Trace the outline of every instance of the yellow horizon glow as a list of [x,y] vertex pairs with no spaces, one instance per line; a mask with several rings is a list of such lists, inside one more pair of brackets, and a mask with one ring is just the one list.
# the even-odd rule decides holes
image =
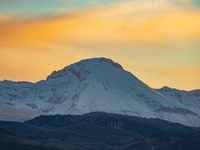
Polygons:
[[[105,57],[110,58],[119,63],[128,71],[132,72],[136,76],[151,87],[155,88],[159,88],[163,86],[168,86],[187,90],[198,89],[200,84],[200,18],[200,10],[184,6],[177,6],[170,2],[164,0],[148,1],[138,1],[131,2],[123,2],[92,8],[78,10],[74,10],[65,14],[58,16],[49,16],[37,18],[25,17],[10,17],[0,14],[0,54],[1,58],[0,63],[0,80],[6,79],[15,81],[24,80],[34,82],[44,79],[53,71],[61,69],[66,66],[80,60],[95,57]],[[185,3],[188,1],[181,1]]]

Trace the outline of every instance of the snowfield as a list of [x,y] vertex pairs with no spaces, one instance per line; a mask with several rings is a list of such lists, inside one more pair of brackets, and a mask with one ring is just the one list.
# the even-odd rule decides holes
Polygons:
[[[109,59],[103,58],[94,58],[81,61],[66,67],[63,70],[55,71],[45,80],[40,81],[36,83],[23,82],[1,81],[0,84],[0,98],[1,104],[6,104],[12,106],[34,110],[33,112],[56,114],[83,114],[97,111],[129,115],[150,118],[158,118],[177,123],[179,123],[189,126],[200,127],[200,112],[198,108],[200,108],[199,91],[188,92],[190,95],[185,92],[177,91],[170,93],[164,89],[154,90],[127,71],[123,70],[122,66]],[[176,92],[177,92],[183,95],[180,100]],[[16,114],[12,116],[16,118]]]

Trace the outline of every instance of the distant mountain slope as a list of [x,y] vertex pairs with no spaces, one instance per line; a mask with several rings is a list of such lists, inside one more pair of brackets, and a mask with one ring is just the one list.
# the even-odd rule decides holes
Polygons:
[[9,121],[16,121],[25,122],[23,121],[28,120],[40,115],[48,115],[48,113],[41,112],[34,110],[33,110],[29,108],[20,108],[15,106],[4,104],[0,104],[0,120]]
[[200,90],[185,91],[183,90],[173,89],[165,86],[165,87],[155,90],[157,91],[163,95],[171,99],[172,99],[177,102],[180,103],[187,108],[196,113],[199,115],[200,115]]
[[43,80],[36,83],[4,81],[0,82],[0,102],[23,108],[30,108],[37,111],[50,113],[53,114],[83,114],[98,111],[111,113],[115,113],[148,118],[158,118],[191,126],[200,126],[200,118],[198,114],[179,103],[161,94],[148,86],[141,81],[129,72],[123,70],[122,66],[109,59],[103,58],[94,58],[81,61],[66,67],[63,69],[58,71],[54,71],[51,75],[47,77],[47,80]]

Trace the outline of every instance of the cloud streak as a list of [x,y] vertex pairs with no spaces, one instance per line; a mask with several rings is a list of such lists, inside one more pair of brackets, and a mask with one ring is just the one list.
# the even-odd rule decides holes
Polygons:
[[[195,70],[199,70],[200,58],[199,54],[200,40],[200,8],[184,5],[190,1],[176,1],[156,0],[152,1],[146,0],[138,0],[136,1],[120,2],[102,6],[68,11],[68,12],[61,15],[54,15],[55,10],[43,17],[31,17],[27,16],[9,17],[4,15],[0,15],[0,55],[11,58],[7,53],[12,53],[18,56],[18,53],[31,55],[39,59],[38,63],[35,67],[44,68],[48,63],[57,62],[56,69],[60,64],[53,56],[60,58],[65,55],[69,59],[67,62],[63,60],[63,66],[83,58],[103,56],[111,57],[121,61],[124,67],[133,72],[132,68],[137,67],[129,64],[130,60],[134,58],[133,62],[138,63],[139,68],[143,68],[147,70],[148,67],[153,68],[154,72],[150,71],[153,77],[156,73],[161,74],[166,71],[169,78],[179,79],[181,73],[186,74],[184,70],[188,64],[192,65],[195,69],[188,69],[195,78],[195,80],[200,80],[195,74]],[[138,71],[138,76],[142,76],[146,72],[135,69]],[[22,57],[25,62],[30,65],[32,63]],[[0,63],[5,65],[6,60],[1,60]],[[177,71],[169,68],[174,65]],[[66,10],[62,8],[57,10],[64,12]],[[127,59],[120,58],[123,54]],[[40,57],[48,54],[48,57]],[[182,78],[186,79],[187,74]],[[167,68],[163,72],[162,68]],[[151,82],[144,81],[152,85]],[[40,61],[45,58],[47,60]],[[17,62],[16,58],[13,62]],[[11,65],[6,67],[11,67]]]
[[5,38],[0,39],[1,46],[3,45],[8,46],[24,45],[37,46],[37,41],[39,45],[58,39],[63,42],[71,39],[85,43],[106,44],[120,43],[124,44],[137,43],[149,45],[157,45],[164,44],[167,42],[190,40],[193,42],[199,42],[200,36],[200,32],[199,28],[200,24],[200,11],[198,10],[182,8],[183,7],[174,6],[170,3],[163,1],[138,1],[134,2],[118,3],[106,6],[81,10],[68,13],[64,15],[54,17],[48,16],[40,18],[10,18],[10,20],[6,20],[1,19],[0,26],[0,36]]

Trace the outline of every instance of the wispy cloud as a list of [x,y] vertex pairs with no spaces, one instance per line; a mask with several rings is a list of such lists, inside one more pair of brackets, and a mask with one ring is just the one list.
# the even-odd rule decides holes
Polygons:
[[1,21],[0,27],[0,36],[4,38],[0,39],[1,45],[5,45],[14,46],[23,44],[24,45],[36,46],[47,43],[55,39],[63,42],[69,40],[79,41],[84,43],[105,44],[123,43],[126,44],[144,44],[148,46],[152,45],[154,46],[167,43],[169,42],[186,41],[190,40],[194,42],[199,42],[200,38],[200,32],[199,28],[200,24],[200,11],[183,7],[173,6],[173,3],[162,1],[134,1],[136,2],[117,3],[106,6],[75,11],[69,12],[65,15],[58,16],[54,17],[48,16],[40,18],[11,18],[8,20]]
[[195,1],[193,0],[179,0],[180,3],[185,3],[183,4],[187,3],[191,3]]
[[[146,74],[145,70],[149,68],[153,68],[150,74],[155,75],[155,73],[168,75],[169,78],[172,77],[177,80],[180,79],[180,74],[185,74],[184,81],[187,76],[184,69],[188,70],[192,76],[199,80],[194,71],[199,69],[200,59],[199,53],[200,41],[200,9],[191,5],[185,5],[192,1],[166,0],[137,0],[135,1],[121,2],[89,8],[68,10],[68,8],[63,8],[52,10],[48,15],[41,17],[20,16],[16,17],[11,17],[0,14],[0,54],[18,62],[18,60],[14,57],[11,58],[10,53],[14,55],[24,54],[23,63],[27,61],[27,67],[32,63],[25,59],[26,55],[35,56],[38,60],[35,66],[41,68],[45,66],[50,62],[56,64],[56,68],[61,65],[61,61],[66,66],[66,61],[63,57],[67,57],[71,63],[76,60],[89,57],[104,56],[110,56],[119,59],[127,69],[131,71],[131,67],[130,62],[137,64],[139,75]],[[2,60],[1,60],[0,64],[8,65]],[[193,66],[195,69],[189,69],[189,66]],[[54,11],[58,11],[57,15],[53,14]],[[172,65],[176,69],[169,69]],[[43,57],[48,51],[48,56]],[[100,2],[96,1],[97,5]],[[57,61],[58,58],[62,58]],[[125,58],[120,57],[125,56]]]

